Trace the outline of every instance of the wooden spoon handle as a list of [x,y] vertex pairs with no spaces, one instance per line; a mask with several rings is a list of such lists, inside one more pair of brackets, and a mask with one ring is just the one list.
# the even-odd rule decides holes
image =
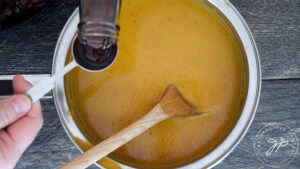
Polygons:
[[142,118],[134,123],[125,128],[116,134],[103,141],[79,156],[69,162],[61,167],[60,169],[80,169],[85,168],[99,160],[126,143],[135,137],[156,124],[168,118],[168,115],[164,113],[159,104],[158,104],[149,112]]

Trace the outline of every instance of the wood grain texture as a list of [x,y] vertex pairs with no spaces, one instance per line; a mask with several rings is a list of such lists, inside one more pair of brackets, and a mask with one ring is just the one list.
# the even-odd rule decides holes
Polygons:
[[59,169],[80,169],[85,168],[96,162],[109,154],[118,148],[122,146],[142,133],[158,123],[169,118],[176,117],[188,116],[193,115],[197,115],[197,113],[194,109],[182,96],[174,85],[170,85],[166,90],[164,95],[161,99],[159,103],[143,117],[115,134],[104,140],[87,151],[82,154],[61,167]]
[[170,117],[172,117],[165,112],[161,109],[160,104],[158,104],[149,112],[143,117],[125,128],[115,134],[104,140],[90,149],[74,159],[59,168],[62,169],[82,169],[87,167],[96,162],[123,145],[142,133],[156,124]]
[[[240,143],[228,157],[215,168],[217,169],[240,168],[254,169],[261,168],[270,168],[259,161],[255,154],[254,147],[254,140],[256,135],[260,129],[269,124],[276,123],[281,123],[286,125],[292,129],[296,134],[298,138],[298,143],[299,145],[300,133],[300,85],[299,80],[282,80],[280,81],[267,81],[263,82],[262,91],[260,101],[255,118],[246,135]],[[300,152],[299,146],[298,151],[295,159],[290,164],[282,168],[291,169],[299,169],[300,165]]]
[[15,74],[19,73],[26,74],[47,74],[51,73],[51,68],[53,56],[54,51],[57,40],[62,29],[65,23],[74,10],[78,5],[78,1],[68,0],[53,0],[39,13],[32,18],[10,29],[5,30],[0,33],[0,73],[9,75],[10,74]]
[[174,85],[169,85],[159,103],[160,108],[162,109],[164,113],[168,115],[170,117],[176,117],[189,116],[198,115],[201,113],[197,113],[197,111],[193,108],[191,104],[186,101],[182,96],[178,90]]
[[262,75],[263,79],[275,79],[300,78],[300,0],[229,0],[235,6],[245,19],[256,41],[260,56],[262,67]]

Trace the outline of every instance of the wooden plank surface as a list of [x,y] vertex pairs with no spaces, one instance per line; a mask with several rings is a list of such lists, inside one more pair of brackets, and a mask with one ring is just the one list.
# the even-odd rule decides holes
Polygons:
[[256,41],[260,56],[262,67],[262,75],[263,79],[277,79],[300,78],[300,0],[230,0],[239,11],[245,19],[253,34]]
[[[254,140],[256,135],[260,129],[267,125],[277,123],[281,123],[291,128],[295,133],[298,138],[298,144],[300,137],[300,85],[299,80],[282,80],[280,81],[267,81],[263,82],[263,86],[259,105],[253,122],[248,131],[246,135],[240,143],[228,157],[215,168],[217,169],[240,168],[254,169],[263,168],[272,168],[265,165],[259,161],[255,153],[254,146]],[[281,168],[290,169],[300,169],[300,160],[299,147],[298,152],[294,160],[288,165]]]
[[9,75],[10,74],[15,74],[19,73],[26,74],[47,74],[51,73],[52,60],[55,47],[57,40],[62,29],[65,23],[74,10],[78,5],[78,1],[68,0],[52,0],[42,11],[32,18],[19,25],[16,26],[10,29],[5,30],[0,33],[0,73]]
[[[300,0],[230,0],[240,12],[243,16],[248,24],[256,40],[260,55],[262,67],[262,76],[265,81],[263,82],[261,98],[257,113],[252,125],[244,138],[241,142],[227,158],[214,168],[220,169],[235,168],[247,168],[251,169],[268,167],[259,161],[254,152],[253,146],[255,137],[258,131],[266,125],[276,122],[280,122],[290,127],[296,134],[299,141],[300,137],[300,55],[299,51],[300,41]],[[56,42],[63,26],[75,8],[78,4],[78,0],[54,0],[46,8],[33,18],[11,29],[0,32],[0,75],[14,74],[18,73],[25,74],[47,74],[51,72],[51,67],[53,54]],[[79,152],[66,135],[60,122],[52,98],[42,100],[45,123],[37,138],[34,142],[22,157],[16,168],[18,169],[37,168],[41,169],[56,168],[78,155]],[[298,148],[298,153],[294,161],[284,168],[300,168],[300,157]],[[97,168],[93,166],[90,168]]]

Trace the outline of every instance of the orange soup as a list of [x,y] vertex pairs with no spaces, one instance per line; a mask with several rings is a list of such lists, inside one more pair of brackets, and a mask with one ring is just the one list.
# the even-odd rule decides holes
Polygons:
[[192,162],[208,154],[228,136],[238,119],[244,104],[247,86],[247,72],[244,64],[242,53],[227,25],[203,4],[193,0],[122,0],[119,24],[121,28],[118,45],[119,49],[116,61],[105,71],[94,73],[87,72],[79,68],[72,71],[66,78],[67,95],[69,95],[69,107],[72,107],[72,114],[83,132],[93,145],[112,135],[139,119],[155,106],[168,85],[174,84],[188,101],[204,114],[195,118],[173,118],[162,122],[153,127],[109,155],[110,158],[127,165],[139,168],[176,167]]

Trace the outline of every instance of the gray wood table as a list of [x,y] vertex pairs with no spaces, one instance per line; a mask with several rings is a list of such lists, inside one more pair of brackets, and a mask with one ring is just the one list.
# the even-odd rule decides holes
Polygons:
[[[256,40],[261,59],[263,81],[260,101],[255,118],[249,130],[243,139],[230,155],[215,167],[219,169],[236,168],[270,168],[271,166],[260,161],[256,155],[254,145],[257,133],[264,127],[271,124],[279,123],[289,127],[298,139],[299,145],[300,133],[300,0],[230,0],[240,12],[248,24]],[[0,32],[0,75],[27,74],[50,74],[53,54],[56,42],[62,28],[70,15],[78,5],[78,1],[66,0],[53,0],[50,4],[34,17],[17,26]],[[44,126],[36,139],[33,143],[23,155],[16,167],[18,169],[24,169],[35,168],[40,169],[57,168],[79,154],[79,152],[66,135],[60,122],[51,96],[42,100],[44,120]],[[300,157],[298,148],[294,159],[282,168],[300,168]],[[277,162],[287,157],[280,153]],[[96,168],[94,165],[89,168]]]

